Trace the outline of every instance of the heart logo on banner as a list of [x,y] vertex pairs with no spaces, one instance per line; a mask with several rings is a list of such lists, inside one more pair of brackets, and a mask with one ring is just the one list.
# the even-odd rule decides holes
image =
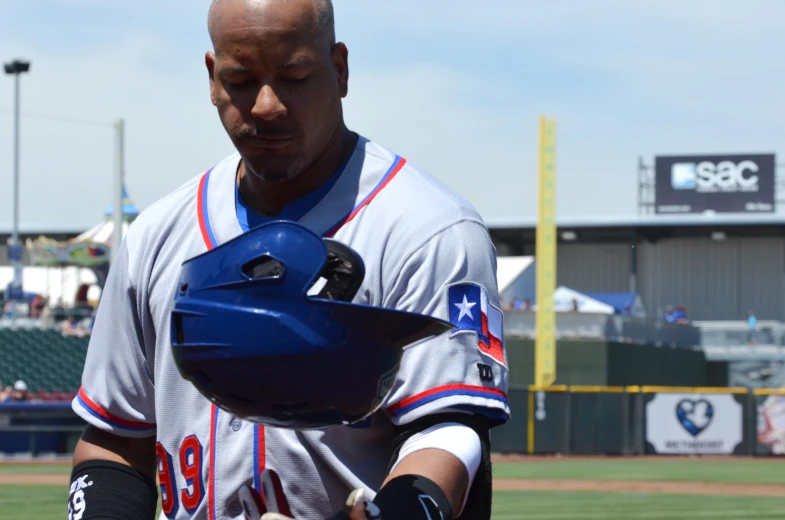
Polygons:
[[709,426],[714,416],[714,410],[712,405],[708,400],[704,399],[692,400],[694,399],[683,399],[677,403],[675,412],[678,419],[683,428],[693,436],[697,436]]

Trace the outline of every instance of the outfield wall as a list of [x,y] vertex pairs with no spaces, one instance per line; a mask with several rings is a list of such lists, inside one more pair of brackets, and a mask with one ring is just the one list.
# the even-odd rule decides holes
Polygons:
[[7,456],[64,456],[72,453],[86,425],[85,421],[73,412],[70,402],[44,403],[21,403],[7,402],[0,404],[0,455]]
[[[710,363],[701,349],[661,347],[649,345],[610,342],[598,340],[561,339],[556,341],[557,385],[588,385],[611,386],[645,385],[702,387],[727,385],[727,369],[723,369],[724,363]],[[509,337],[505,337],[510,373],[510,386],[526,388],[534,383],[534,340]]]
[[513,420],[492,432],[493,451],[503,453],[594,455],[733,455],[754,456],[785,455],[785,390],[732,388],[668,387],[640,386],[625,387],[561,385],[542,389],[530,388],[512,388],[508,396]]
[[[758,456],[785,455],[785,390],[730,388],[562,386],[544,388],[512,388],[508,396],[512,417],[507,424],[492,431],[492,448],[494,452],[516,454],[632,455],[664,454],[679,455],[725,455]],[[68,456],[72,451],[86,423],[70,409],[69,403],[35,404],[5,404],[0,404],[0,456]]]

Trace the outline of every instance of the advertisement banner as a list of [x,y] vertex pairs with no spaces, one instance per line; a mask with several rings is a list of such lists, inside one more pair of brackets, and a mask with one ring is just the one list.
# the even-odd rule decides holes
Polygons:
[[759,445],[765,449],[767,454],[776,455],[785,455],[785,395],[772,395],[765,398],[763,402],[758,408],[757,434]]
[[775,211],[775,172],[776,162],[774,154],[756,154],[750,155],[682,156],[661,156],[655,158],[655,213],[660,214],[689,214],[709,212],[722,213],[771,213]]
[[743,406],[730,394],[682,394],[658,393],[646,405],[646,439],[656,453],[663,454],[732,454],[737,446],[743,441]]

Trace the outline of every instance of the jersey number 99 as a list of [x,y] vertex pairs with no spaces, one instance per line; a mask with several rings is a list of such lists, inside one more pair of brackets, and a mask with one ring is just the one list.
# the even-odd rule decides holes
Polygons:
[[170,518],[176,515],[180,501],[188,513],[193,514],[199,506],[204,496],[204,490],[202,474],[202,460],[203,450],[201,444],[195,434],[183,439],[179,451],[179,463],[181,472],[185,482],[185,487],[181,489],[177,487],[172,456],[167,452],[160,442],[156,443],[157,466],[160,485],[162,510],[165,515]]

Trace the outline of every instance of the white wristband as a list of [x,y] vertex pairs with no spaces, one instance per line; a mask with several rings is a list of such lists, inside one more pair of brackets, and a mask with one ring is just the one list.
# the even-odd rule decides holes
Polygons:
[[461,511],[456,512],[458,517],[465,505],[469,490],[471,487],[482,460],[482,445],[478,434],[468,426],[457,423],[443,423],[412,435],[402,446],[393,469],[406,457],[414,452],[426,449],[439,449],[448,452],[462,462],[469,476],[469,483],[462,502]]

